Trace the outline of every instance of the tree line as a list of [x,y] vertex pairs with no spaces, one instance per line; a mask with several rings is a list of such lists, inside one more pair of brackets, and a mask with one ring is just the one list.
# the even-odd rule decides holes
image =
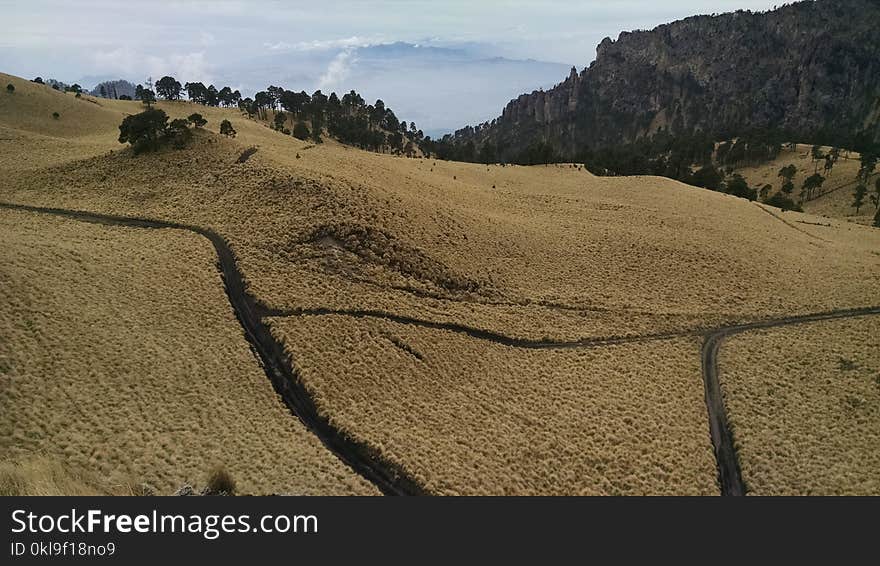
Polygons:
[[238,106],[251,116],[257,115],[267,120],[269,110],[274,114],[273,123],[275,129],[301,139],[310,139],[319,143],[324,132],[343,143],[373,151],[388,151],[413,157],[427,138],[414,122],[401,121],[389,107],[379,98],[374,104],[367,104],[363,97],[353,90],[340,97],[333,91],[328,96],[318,89],[310,95],[304,91],[297,92],[270,85],[266,90],[257,92],[253,98],[242,99]]
[[[145,85],[135,85],[135,97],[150,107],[158,96],[166,100],[179,100],[185,95],[192,102],[209,106],[237,107],[249,116],[268,120],[271,110],[273,127],[284,134],[321,143],[324,132],[343,143],[374,151],[388,151],[411,157],[419,150],[422,154],[440,159],[495,164],[506,149],[486,140],[478,148],[474,141],[476,129],[470,127],[437,140],[424,135],[414,122],[400,121],[381,99],[370,105],[354,89],[340,97],[333,91],[329,96],[318,90],[311,94],[271,86],[249,98],[227,86],[220,88],[200,82],[181,83],[173,77],[165,76],[154,83],[148,78]],[[752,200],[758,199],[783,209],[800,210],[803,203],[816,197],[841,156],[842,149],[833,146],[826,154],[821,145],[814,145],[810,152],[814,173],[805,178],[798,194],[793,196],[796,167],[791,165],[781,168],[777,175],[781,180],[781,189],[773,194],[771,184],[751,188],[735,168],[758,165],[777,158],[786,139],[793,139],[791,133],[778,130],[753,130],[728,141],[717,143],[706,132],[673,135],[663,128],[656,133],[631,143],[595,149],[585,148],[574,159],[596,175],[657,175]],[[875,207],[874,225],[880,226],[880,177],[870,184],[880,156],[880,146],[863,133],[852,137],[853,147],[861,152],[860,166],[852,204],[858,214],[866,199]],[[566,161],[549,142],[537,141],[520,151],[511,163],[531,165]],[[156,139],[185,137],[180,123],[175,126],[163,122],[153,128]],[[78,84],[70,85],[37,77],[32,82],[49,85],[56,90],[74,91],[78,97],[83,90]],[[235,132],[227,120],[222,133]],[[154,143],[148,135],[148,146]]]
[[[714,137],[702,132],[674,135],[665,130],[630,143],[593,149],[585,147],[572,158],[563,155],[547,142],[535,141],[517,153],[510,163],[532,165],[571,161],[583,164],[590,173],[602,176],[633,175],[653,175],[671,178],[696,186],[770,204],[786,210],[801,210],[803,203],[818,197],[826,180],[845,151],[836,146],[826,151],[821,145],[811,146],[810,157],[814,171],[804,179],[798,191],[793,181],[798,169],[793,165],[784,166],[778,173],[781,183],[779,191],[774,191],[771,184],[752,186],[735,170],[742,167],[758,166],[776,159],[784,148],[795,149],[787,140],[794,139],[795,134],[784,130],[751,130],[730,140],[717,143]],[[469,127],[430,143],[424,152],[440,159],[480,163],[496,163],[498,155],[507,154],[507,147],[497,146],[487,139],[478,145],[474,141],[481,129],[491,125],[487,123],[476,127]],[[880,146],[863,133],[847,138],[861,154],[861,163],[852,205],[857,214],[868,198],[880,214],[880,178],[871,185],[869,180],[877,165]],[[880,215],[874,223],[880,227]]]
[[411,157],[431,141],[413,122],[401,121],[381,99],[370,105],[354,89],[340,98],[334,91],[327,95],[319,89],[310,95],[304,91],[297,92],[272,85],[250,97],[243,97],[239,91],[226,86],[219,89],[213,85],[205,85],[201,82],[182,83],[171,76],[164,76],[153,84],[150,78],[145,85],[136,85],[135,98],[149,104],[158,97],[167,100],[179,100],[185,95],[189,101],[208,106],[237,107],[248,116],[270,121],[275,129],[287,135],[320,143],[325,133],[343,143],[374,151],[386,151]]
[[860,168],[858,172],[856,180],[857,184],[853,193],[853,200],[851,205],[855,210],[858,215],[861,207],[865,205],[865,198],[867,195],[869,201],[875,208],[875,212],[873,220],[873,225],[880,228],[880,176],[876,177],[871,185],[871,176],[874,174],[880,159],[880,147],[876,147],[862,152],[860,158]]

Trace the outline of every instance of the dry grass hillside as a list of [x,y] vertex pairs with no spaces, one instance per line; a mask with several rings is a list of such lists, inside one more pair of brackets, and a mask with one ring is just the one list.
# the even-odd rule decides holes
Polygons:
[[[812,145],[796,144],[793,150],[785,146],[777,159],[761,165],[736,169],[748,181],[750,186],[760,187],[769,184],[773,186],[772,195],[780,190],[783,181],[778,175],[780,169],[789,165],[795,165],[797,172],[793,179],[795,189],[791,195],[796,201],[805,179],[816,171],[826,177],[821,192],[830,191],[821,196],[804,203],[803,208],[805,212],[813,215],[844,219],[870,226],[876,209],[866,200],[858,215],[852,206],[853,194],[860,165],[859,153],[843,151],[837,163],[828,174],[823,169],[824,162],[815,163],[810,159]],[[831,147],[822,147],[823,153],[828,153]],[[876,175],[870,179],[873,184]]]
[[372,487],[339,462],[280,402],[245,340],[223,290],[211,245],[190,233],[99,226],[17,211],[0,210],[0,230],[4,242],[0,272],[0,456],[5,478],[35,474],[57,479],[60,469],[90,470],[105,491],[120,491],[120,486],[147,483],[166,495],[185,483],[202,484],[212,465],[226,466],[245,493],[373,494]]
[[699,342],[695,337],[574,350],[524,350],[478,340],[447,331],[412,327],[397,323],[332,316],[293,318],[273,321],[273,326],[289,345],[305,383],[323,409],[341,429],[377,447],[434,493],[468,495],[590,495],[681,494],[711,495],[717,493],[715,464],[707,428],[700,369]]
[[880,317],[874,316],[752,332],[731,338],[722,348],[719,360],[721,383],[738,444],[744,479],[752,493],[766,495],[822,494],[827,495],[880,495],[880,355]]
[[91,473],[72,469],[71,465],[52,456],[34,454],[17,460],[5,458],[0,461],[0,496],[65,496],[128,495],[135,494],[138,487],[143,491],[145,484],[139,486],[135,483],[122,483],[111,485],[97,478]]
[[[0,166],[5,170],[30,170],[107,152],[116,147],[115,139],[118,135],[118,126],[124,113],[118,102],[99,99],[84,94],[81,98],[76,98],[74,94],[55,91],[49,87],[0,73],[0,82],[3,86],[0,102]],[[15,88],[14,93],[8,95],[4,86],[11,83]],[[59,117],[52,117],[57,112]]]
[[[367,311],[464,326],[517,338],[562,340],[686,331],[738,321],[875,304],[880,281],[880,231],[848,222],[774,209],[658,177],[600,178],[567,164],[531,167],[470,164],[372,154],[332,143],[315,145],[282,135],[232,109],[207,108],[183,102],[159,103],[174,118],[200,111],[209,121],[186,150],[165,149],[134,158],[103,120],[141,111],[137,102],[101,101],[102,107],[42,88],[33,95],[47,108],[62,100],[102,113],[93,123],[84,119],[74,139],[26,127],[35,103],[17,108],[20,79],[0,76],[16,85],[16,95],[1,94],[0,126],[16,130],[17,142],[2,146],[0,201],[176,220],[213,228],[230,241],[253,295],[278,311]],[[714,483],[697,344],[692,338],[616,346],[607,349],[522,351],[457,334],[340,316],[319,318],[278,317],[272,320],[324,414],[438,491],[446,493],[707,493]],[[424,355],[420,361],[380,336],[393,332]],[[216,134],[221,119],[230,119],[239,135],[231,140]],[[60,150],[42,153],[47,142]],[[30,155],[26,169],[17,156]]]
[[[820,227],[804,224],[818,219],[787,212],[783,222],[751,203],[659,178],[598,178],[570,166],[506,167],[411,159],[369,153],[332,144],[314,146],[280,134],[229,109],[204,108],[177,102],[159,104],[175,117],[199,110],[210,120],[207,128],[190,149],[132,157],[118,143],[113,153],[23,172],[11,171],[5,194],[21,202],[161,217],[212,226],[230,239],[257,296],[279,309],[311,307],[393,309],[416,316],[445,318],[521,335],[568,338],[681,327],[795,311],[804,312],[867,303],[880,273],[874,254],[880,238],[875,230],[852,226]],[[221,118],[230,118],[240,134],[232,141],[213,134]],[[138,111],[138,103],[113,101],[107,105]],[[259,148],[245,163],[236,162],[247,147]]]

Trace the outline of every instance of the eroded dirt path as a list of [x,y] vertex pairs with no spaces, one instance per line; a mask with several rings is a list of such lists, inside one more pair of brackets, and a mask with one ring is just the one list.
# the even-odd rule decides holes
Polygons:
[[620,344],[677,338],[687,336],[704,336],[701,350],[702,370],[710,433],[718,467],[718,480],[722,495],[744,495],[746,491],[721,389],[718,368],[718,354],[721,342],[730,335],[753,330],[845,318],[880,315],[880,307],[862,307],[795,316],[768,319],[707,329],[698,328],[669,333],[585,339],[573,341],[539,341],[512,337],[485,330],[453,323],[425,320],[378,311],[317,309],[270,312],[274,316],[317,316],[342,315],[357,318],[375,318],[400,323],[454,332],[512,347],[530,349],[558,349],[589,348]]
[[243,275],[239,270],[233,253],[226,241],[218,234],[208,229],[179,223],[148,219],[98,214],[72,210],[0,203],[0,208],[54,215],[97,224],[150,229],[175,229],[193,232],[208,239],[217,253],[219,267],[227,296],[247,339],[260,361],[273,386],[290,410],[314,433],[319,437],[326,447],[356,472],[371,482],[386,495],[424,495],[425,490],[395,465],[385,460],[378,452],[367,445],[353,439],[331,425],[328,419],[319,413],[315,404],[295,370],[283,346],[271,333],[260,317],[261,307],[245,288]]
[[275,389],[290,409],[334,454],[387,495],[427,495],[427,491],[399,467],[383,458],[378,451],[338,430],[318,410],[296,371],[281,342],[274,337],[264,322],[263,317],[308,316],[349,316],[357,318],[377,318],[399,323],[455,332],[511,347],[531,349],[557,349],[588,348],[691,336],[703,336],[702,369],[710,432],[715,452],[722,495],[745,495],[745,489],[718,377],[718,354],[721,342],[729,336],[751,330],[845,318],[880,315],[880,306],[836,310],[805,315],[768,319],[713,328],[693,328],[676,332],[563,341],[529,340],[460,324],[419,319],[380,311],[319,309],[299,310],[269,310],[248,293],[233,253],[227,242],[213,230],[191,225],[150,219],[99,214],[73,210],[0,203],[0,208],[61,216],[90,223],[151,229],[175,229],[191,231],[208,239],[214,247],[227,296],[247,338]]
[[307,316],[343,316],[362,319],[379,319],[397,323],[439,330],[444,330],[466,335],[470,337],[506,346],[524,349],[567,349],[590,348],[613,345],[672,339],[688,336],[700,335],[704,330],[686,329],[672,332],[585,338],[567,341],[539,340],[510,336],[493,331],[452,322],[442,322],[401,315],[379,310],[364,310],[313,308],[311,309],[277,310],[265,310],[265,316],[284,317]]
[[719,482],[722,494],[736,496],[745,495],[746,489],[741,473],[740,465],[728,419],[720,384],[718,365],[718,354],[721,343],[725,338],[747,331],[830,320],[875,315],[880,315],[880,307],[864,307],[773,319],[722,327],[706,333],[701,353],[703,375],[710,428],[719,474]]

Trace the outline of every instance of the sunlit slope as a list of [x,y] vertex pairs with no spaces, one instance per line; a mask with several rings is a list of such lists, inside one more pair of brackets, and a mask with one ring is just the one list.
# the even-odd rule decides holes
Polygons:
[[[84,94],[78,99],[74,94],[53,90],[50,86],[0,73],[0,82],[3,88],[0,106],[0,122],[4,127],[17,129],[31,133],[70,139],[116,132],[122,114],[116,103]],[[10,95],[6,90],[6,84],[12,84],[16,90]],[[52,117],[55,112],[59,114],[58,118]]]
[[[79,99],[73,94],[53,90],[50,86],[38,84],[16,77],[0,73],[0,153],[0,167],[7,169],[36,169],[51,164],[65,162],[99,154],[113,149],[125,104],[96,98],[84,94]],[[11,94],[6,91],[7,84],[11,84],[16,88]],[[128,103],[135,109],[134,103]]]
[[[519,335],[557,338],[640,332],[728,320],[871,304],[880,281],[880,233],[870,228],[772,209],[656,177],[599,178],[568,164],[530,167],[468,164],[374,154],[330,143],[314,145],[281,134],[234,111],[174,102],[158,105],[176,117],[199,111],[210,121],[190,148],[132,157],[119,143],[113,153],[18,174],[11,170],[3,198],[20,202],[175,219],[214,227],[232,241],[253,291],[268,305],[286,309],[319,307],[391,310],[424,317],[458,320]],[[231,140],[215,134],[221,119],[230,118],[239,135]],[[258,149],[245,163],[237,162],[247,147]],[[137,104],[111,101],[109,105],[137,108]],[[115,132],[106,134],[108,146],[115,143]]]
[[186,484],[202,486],[211,467],[219,465],[230,471],[242,492],[256,494],[370,494],[376,491],[323,446],[282,404],[248,345],[223,290],[213,248],[206,240],[188,232],[100,226],[28,212],[0,209],[0,233],[4,240],[0,260],[0,469],[24,464],[18,475],[36,473],[32,460],[37,453],[64,469],[87,470],[109,487],[129,483],[146,483],[165,495]]
[[707,426],[700,367],[699,339],[691,337],[577,350],[532,350],[513,348],[449,332],[381,321],[332,316],[273,320],[272,326],[288,345],[305,383],[334,423],[348,434],[374,445],[433,493],[463,495],[554,495],[717,494],[716,469]]
[[880,316],[825,322],[751,332],[733,337],[722,346],[720,354],[720,379],[729,415],[735,430],[744,480],[752,493],[764,495],[877,495],[880,491],[880,342]]
[[[0,201],[157,218],[210,227],[228,239],[254,296],[273,310],[269,319],[274,334],[282,338],[316,406],[340,431],[366,443],[432,491],[448,493],[717,493],[701,374],[698,329],[722,323],[875,304],[880,286],[880,231],[853,223],[779,210],[657,177],[598,178],[571,164],[529,167],[455,163],[368,153],[334,143],[313,144],[282,135],[232,109],[206,108],[179,101],[158,104],[174,118],[200,112],[209,121],[185,150],[166,149],[136,157],[116,141],[117,131],[83,120],[82,129],[101,149],[62,160],[50,156],[26,170],[9,163],[26,154],[40,156],[37,134],[64,149],[70,140],[41,133],[22,137],[0,164]],[[537,350],[510,345],[512,337],[544,342],[639,334],[638,341],[563,350],[554,345]],[[120,118],[143,107],[135,102],[100,101]],[[239,135],[231,140],[216,133],[222,119],[230,119]],[[645,336],[687,330],[658,341]]]
[[[797,202],[805,179],[816,172],[826,177],[820,192],[826,194],[804,203],[803,208],[806,213],[835,218],[843,218],[865,224],[871,224],[875,209],[865,197],[865,204],[858,213],[852,206],[854,189],[857,183],[857,176],[860,166],[860,156],[857,152],[842,151],[838,160],[830,171],[824,171],[824,160],[815,162],[810,158],[812,145],[796,144],[794,149],[785,146],[777,158],[765,164],[737,169],[753,187],[761,187],[769,183],[773,188],[770,195],[780,190],[784,180],[778,175],[783,166],[794,165],[797,171],[793,179],[794,189],[790,196]],[[871,178],[868,189],[872,189],[876,176]],[[822,153],[828,153],[832,148],[823,146]]]

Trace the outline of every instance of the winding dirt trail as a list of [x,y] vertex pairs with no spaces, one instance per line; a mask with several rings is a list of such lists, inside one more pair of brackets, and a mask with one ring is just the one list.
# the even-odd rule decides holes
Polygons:
[[226,293],[247,339],[258,356],[274,388],[290,409],[334,454],[387,495],[429,495],[427,491],[398,466],[386,460],[378,451],[335,428],[325,416],[321,415],[297,373],[282,343],[272,335],[262,318],[269,317],[345,315],[357,318],[374,318],[423,327],[450,331],[510,347],[530,349],[556,349],[589,348],[692,336],[704,336],[701,353],[703,377],[710,432],[715,452],[722,495],[745,495],[745,490],[732,433],[729,426],[718,374],[718,354],[721,342],[727,337],[751,330],[845,318],[880,315],[880,306],[836,310],[804,315],[768,319],[714,328],[696,328],[667,333],[591,338],[572,341],[528,340],[455,323],[426,320],[379,311],[319,309],[277,310],[268,309],[249,294],[231,248],[221,236],[212,230],[188,224],[133,217],[108,215],[58,208],[38,207],[0,202],[0,208],[54,215],[97,224],[153,229],[178,229],[193,232],[208,239],[215,249]]
[[717,463],[719,483],[722,495],[743,496],[746,491],[721,389],[717,359],[721,343],[725,338],[745,331],[845,318],[880,315],[880,307],[861,307],[795,316],[767,319],[709,329],[693,329],[667,333],[588,339],[573,341],[536,341],[506,336],[480,329],[453,323],[444,323],[391,314],[380,311],[316,309],[270,312],[274,316],[314,316],[343,315],[358,318],[374,318],[429,328],[450,331],[512,347],[530,349],[560,349],[585,348],[668,339],[689,336],[704,336],[704,341],[701,349],[702,371],[710,432]]
[[846,318],[880,315],[880,306],[839,310],[753,322],[719,328],[705,334],[705,338],[701,353],[706,402],[709,416],[710,432],[714,446],[722,495],[745,496],[746,489],[743,481],[738,457],[729,423],[719,380],[718,355],[721,343],[726,338],[746,331]]
[[224,239],[212,230],[185,224],[148,219],[99,214],[65,209],[36,207],[24,205],[0,203],[0,208],[54,215],[96,224],[152,229],[178,229],[193,232],[208,239],[217,253],[218,263],[227,296],[248,341],[259,358],[274,388],[291,411],[314,433],[318,436],[327,448],[359,474],[371,482],[386,495],[427,495],[426,491],[402,470],[366,444],[353,439],[333,426],[328,419],[319,413],[310,394],[297,374],[283,346],[272,334],[259,315],[263,308],[247,291],[232,250]]
[[524,349],[577,349],[660,340],[665,340],[703,334],[703,329],[686,329],[672,332],[587,338],[567,341],[537,340],[510,336],[493,331],[452,322],[442,322],[401,315],[378,310],[366,310],[311,308],[313,309],[267,310],[263,314],[268,317],[329,316],[344,316],[363,319],[379,319],[414,326],[439,330],[444,330],[466,335],[470,337],[506,346]]

